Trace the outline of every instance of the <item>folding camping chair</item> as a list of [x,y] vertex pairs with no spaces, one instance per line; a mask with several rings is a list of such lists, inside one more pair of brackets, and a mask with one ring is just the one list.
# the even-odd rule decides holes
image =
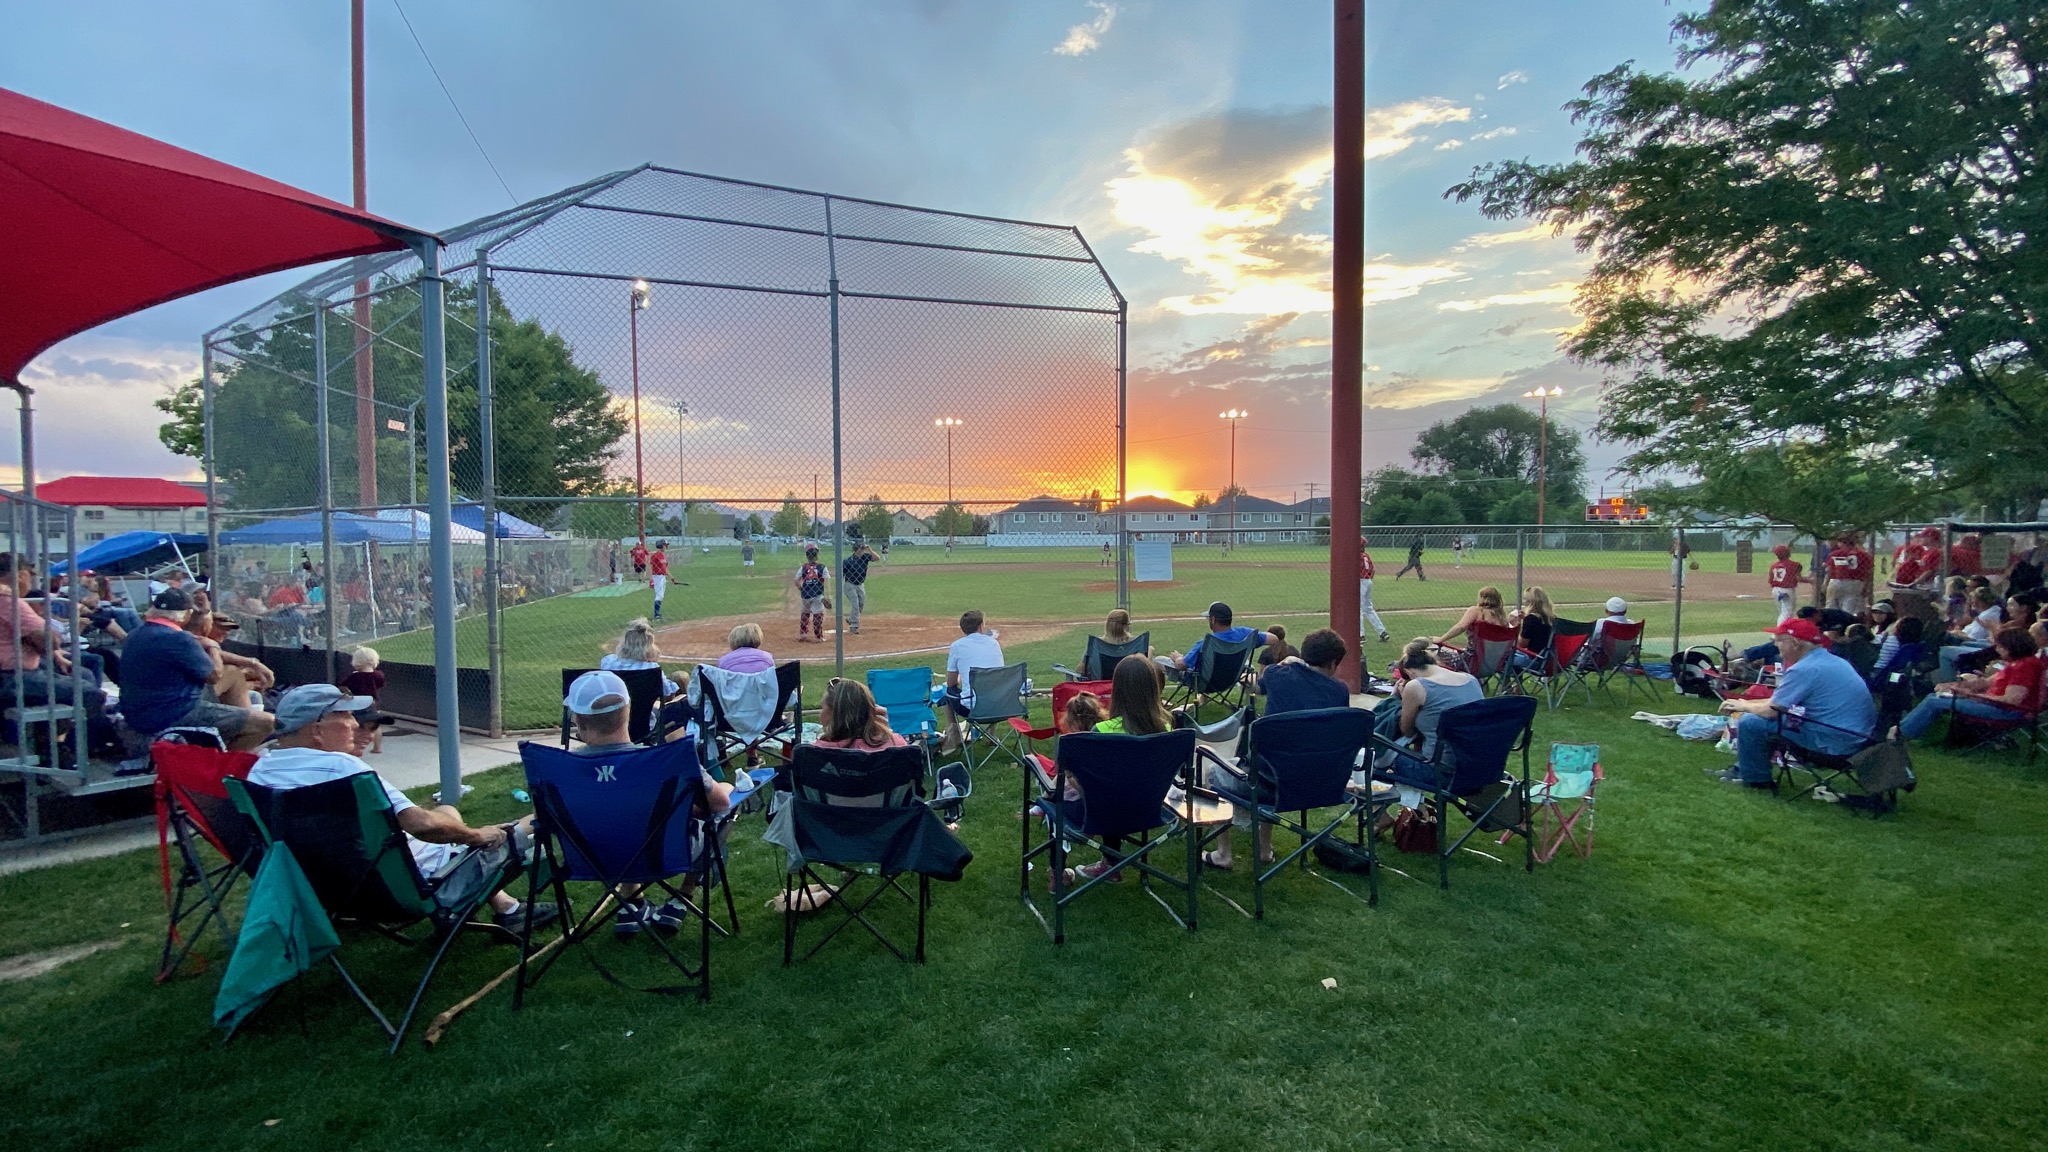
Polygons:
[[[1868,810],[1876,817],[1897,808],[1899,793],[1915,791],[1917,782],[1905,744],[1867,733],[1857,733],[1800,715],[1796,711],[1779,713],[1768,753],[1776,791],[1786,799],[1812,794],[1815,798],[1839,800],[1852,809]],[[1789,739],[1787,732],[1811,728],[1854,738],[1859,745],[1848,753],[1827,753]]]
[[[1262,869],[1253,864],[1254,918],[1263,920],[1265,886],[1298,859],[1306,870],[1311,852],[1331,841],[1347,821],[1372,817],[1392,803],[1392,789],[1351,789],[1352,774],[1371,741],[1375,716],[1369,711],[1347,707],[1288,712],[1256,719],[1249,724],[1249,754],[1234,764],[1202,746],[1197,755],[1215,769],[1207,774],[1207,788],[1256,821],[1294,833],[1300,843]],[[1376,850],[1370,837],[1362,837],[1356,846],[1333,842],[1332,847],[1352,848],[1361,858],[1368,876],[1367,905],[1375,905],[1378,895]],[[1310,823],[1310,812],[1337,809],[1336,817],[1319,827]],[[1319,873],[1312,873],[1348,893],[1351,889]]]
[[929,747],[938,743],[942,736],[933,704],[934,671],[928,667],[911,668],[871,669],[865,674],[865,682],[877,705],[888,712],[890,728],[911,742]]
[[1169,708],[1185,705],[1198,709],[1206,699],[1214,699],[1234,709],[1243,707],[1252,695],[1246,674],[1254,650],[1258,647],[1255,634],[1238,641],[1226,641],[1211,633],[1202,641],[1196,666],[1179,673],[1168,672],[1168,685],[1173,691],[1166,703]]
[[[1427,784],[1404,782],[1402,786],[1417,787],[1435,809],[1438,825],[1440,888],[1448,888],[1449,859],[1480,831],[1519,834],[1525,841],[1525,869],[1534,871],[1534,843],[1527,800],[1530,794],[1529,751],[1537,702],[1530,696],[1501,696],[1469,702],[1447,710],[1440,719]],[[1450,840],[1447,816],[1451,807],[1460,811],[1472,824],[1457,840]],[[1373,740],[1380,748],[1413,758],[1412,752],[1375,733]],[[1521,776],[1515,779],[1508,768],[1511,756],[1521,753]]]
[[[614,986],[630,989],[588,944],[616,915],[629,885],[668,896],[699,923],[697,958],[694,966],[659,932],[644,933],[687,982],[635,989],[660,994],[696,993],[699,1000],[709,1000],[712,918],[706,907],[674,884],[676,877],[689,877],[697,894],[707,894],[718,842],[715,832],[692,810],[703,801],[702,774],[692,736],[614,755],[589,756],[522,741],[518,747],[535,808],[536,869],[529,881],[529,903],[545,884],[552,887],[562,926],[563,945],[531,965],[531,928],[522,933],[522,955],[515,986],[514,1008],[569,948],[580,945],[598,974]],[[596,882],[603,891],[580,916],[572,910],[569,882]]]
[[1096,681],[1109,679],[1115,664],[1128,655],[1149,653],[1150,647],[1149,632],[1138,634],[1122,644],[1113,644],[1097,636],[1089,635],[1083,657],[1077,669],[1058,664],[1052,665],[1055,671],[1061,673],[1070,681]]
[[[931,879],[958,881],[973,856],[920,797],[926,760],[915,748],[894,748],[870,752],[801,746],[785,771],[790,792],[767,838],[788,852],[784,884],[784,964],[795,962],[800,895],[818,884],[830,894],[815,909],[837,909],[844,914],[803,954],[809,959],[849,924],[858,924],[901,959],[922,964],[926,958],[926,931]],[[916,941],[907,954],[868,913],[878,899],[893,892],[915,907]],[[874,880],[871,890],[858,899],[852,894],[863,878]],[[902,877],[913,874],[918,878],[915,896],[902,886]],[[818,871],[820,866],[839,870],[834,884]]]
[[[1531,821],[1534,831],[1534,860],[1547,864],[1567,842],[1580,858],[1589,858],[1593,846],[1596,790],[1604,776],[1599,761],[1599,745],[1553,742],[1544,779],[1532,787],[1528,797],[1533,810]],[[1511,833],[1504,831],[1502,843]]]
[[1649,685],[1649,676],[1641,661],[1643,621],[1636,621],[1625,625],[1609,621],[1593,638],[1582,661],[1585,675],[1596,677],[1594,684],[1612,700],[1625,702],[1615,696],[1611,686],[1618,677],[1625,686],[1625,697],[1640,692],[1653,703],[1657,697]]
[[2027,741],[2027,764],[2034,762],[2042,739],[2041,722],[2044,708],[2048,708],[2048,677],[2044,677],[2024,707],[2010,710],[2010,716],[1980,717],[1952,711],[1944,745],[1966,753],[2006,746],[2023,736]]
[[1574,672],[1592,635],[1594,627],[1593,623],[1572,621],[1560,618],[1554,620],[1550,642],[1541,655],[1534,675],[1542,688],[1549,708],[1557,709],[1575,677]]
[[[1134,871],[1141,886],[1177,923],[1192,931],[1196,925],[1196,897],[1200,866],[1200,836],[1187,832],[1185,869],[1177,876],[1150,862],[1154,852],[1187,828],[1172,806],[1169,790],[1192,773],[1198,733],[1192,728],[1146,735],[1089,732],[1069,734],[1058,739],[1052,787],[1036,804],[1047,834],[1043,843],[1032,844],[1033,818],[1023,820],[1020,897],[1057,944],[1063,944],[1066,906],[1102,885]],[[1112,866],[1101,875],[1070,886],[1065,876],[1068,856],[1075,844],[1101,851]],[[1034,863],[1043,858],[1049,867],[1052,910],[1050,923],[1033,898],[1030,881]],[[1151,888],[1155,880],[1186,896],[1185,917]],[[1064,797],[1069,779],[1078,784],[1079,798],[1068,802]],[[1103,846],[1108,837],[1121,841],[1113,852]]]
[[1034,779],[1039,791],[1049,788],[1054,772],[1053,759],[1036,751],[1039,742],[1055,740],[1061,733],[1059,725],[1068,705],[1075,696],[1091,692],[1106,703],[1111,695],[1112,683],[1106,680],[1070,680],[1055,684],[1050,691],[1052,722],[1045,728],[1033,728],[1027,718],[1016,717],[1007,721],[1022,744],[1027,775],[1024,803],[1027,808],[1035,794],[1032,790]]
[[774,667],[775,703],[773,712],[760,732],[738,729],[731,718],[729,704],[720,696],[717,674],[705,675],[706,666],[699,665],[690,687],[698,696],[691,716],[697,727],[698,754],[707,767],[718,769],[729,764],[734,755],[744,754],[750,759],[760,756],[777,764],[788,763],[789,751],[797,742],[801,731],[801,662],[790,660]]
[[[443,874],[430,880],[420,874],[380,779],[372,772],[280,790],[229,778],[224,785],[236,808],[250,820],[265,846],[287,843],[322,905],[338,923],[354,922],[398,942],[415,945],[439,939],[404,1013],[396,1027],[349,974],[337,955],[331,959],[346,985],[392,1040],[389,1051],[395,1054],[437,970],[460,929],[474,927],[502,933],[496,926],[471,923],[470,916],[519,871],[519,859],[511,849],[469,851]],[[404,930],[424,922],[432,931],[423,941],[406,936]]]
[[[1027,664],[1020,663],[997,668],[970,669],[965,675],[975,700],[965,715],[967,738],[961,749],[961,761],[966,767],[969,779],[1001,757],[1007,757],[1028,768],[1028,754],[1015,737],[1005,740],[1002,733],[1016,731],[1008,722],[1028,715],[1022,689],[1028,677]],[[975,745],[985,743],[986,747],[978,760],[975,755]]]
[[[615,672],[627,686],[629,700],[628,734],[634,743],[647,743],[660,740],[667,734],[661,722],[661,708],[665,675],[661,669],[635,669]],[[564,750],[570,747],[574,719],[564,705],[560,727],[560,745]],[[571,685],[581,676],[597,669],[561,669],[562,697],[567,697]]]
[[1479,680],[1483,690],[1497,694],[1504,691],[1519,691],[1519,676],[1513,658],[1518,651],[1519,631],[1515,627],[1476,621],[1468,628],[1469,644],[1464,650],[1464,670]]
[[[213,745],[159,739],[150,749],[161,871],[167,911],[167,930],[155,980],[163,984],[191,956],[208,924],[215,924],[230,954],[237,936],[224,904],[240,873],[253,874],[260,845],[249,822],[235,809],[222,780],[245,778],[257,759],[253,753],[224,751],[215,735]],[[202,856],[201,844],[210,845],[223,862],[209,866]],[[174,891],[171,858],[171,845],[176,844],[179,866]]]

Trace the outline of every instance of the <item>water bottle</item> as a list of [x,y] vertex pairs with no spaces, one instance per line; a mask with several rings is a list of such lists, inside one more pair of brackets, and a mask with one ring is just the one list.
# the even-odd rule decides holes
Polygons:
[[517,802],[523,804],[530,803],[531,799],[530,795],[525,789],[519,788],[514,788],[511,793],[511,798]]
[[958,798],[959,794],[958,789],[954,781],[950,778],[941,781],[936,798],[942,801],[950,801]]
[[1033,680],[1028,677],[1023,682],[1021,696],[1028,697],[1033,694]]

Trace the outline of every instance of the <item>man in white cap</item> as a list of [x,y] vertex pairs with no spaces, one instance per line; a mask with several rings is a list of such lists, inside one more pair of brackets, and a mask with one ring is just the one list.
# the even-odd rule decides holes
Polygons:
[[[275,743],[261,754],[249,774],[249,783],[284,790],[375,771],[352,752],[358,729],[357,715],[372,706],[371,697],[349,695],[333,685],[317,684],[294,688],[281,698],[276,709]],[[515,828],[525,842],[531,839],[531,817],[515,825],[467,826],[456,808],[443,804],[430,809],[415,804],[380,775],[377,779],[385,791],[421,875],[431,880],[446,874],[470,851],[508,852]],[[555,920],[558,911],[553,903],[535,902],[530,908],[501,890],[490,897],[498,927],[519,933],[530,918],[535,928]]]
[[[563,701],[573,720],[577,739],[583,743],[577,754],[598,759],[642,750],[630,740],[630,697],[626,684],[614,671],[596,670],[577,677]],[[614,921],[614,935],[621,938],[636,935],[645,927],[670,935],[681,928],[689,915],[688,907],[675,899],[656,907],[637,897],[639,886],[626,886],[622,888],[622,903]],[[731,807],[732,784],[715,780],[706,772],[702,781],[706,807],[698,812],[698,816],[723,814]]]
[[1628,603],[1623,597],[1613,596],[1608,599],[1605,605],[1607,615],[1595,623],[1593,631],[1586,646],[1589,651],[1597,646],[1598,639],[1607,623],[1627,624],[1634,623],[1628,616]]

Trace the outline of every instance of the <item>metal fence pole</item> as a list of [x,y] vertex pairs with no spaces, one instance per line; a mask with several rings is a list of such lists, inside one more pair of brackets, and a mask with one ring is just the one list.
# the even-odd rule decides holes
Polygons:
[[217,598],[219,594],[219,574],[221,570],[219,554],[217,500],[217,473],[214,446],[213,342],[210,335],[204,339],[202,347],[202,465],[205,482],[207,551],[210,594]]
[[487,633],[488,686],[488,732],[493,738],[503,735],[503,653],[500,593],[501,583],[497,522],[495,455],[495,422],[490,331],[491,310],[488,248],[481,248],[476,252],[475,291],[477,347],[476,374],[481,464],[480,490],[482,506],[484,574],[483,594]]
[[842,571],[845,528],[843,515],[840,326],[840,285],[836,270],[836,248],[832,214],[832,197],[824,197],[824,206],[828,264],[831,392],[834,526],[834,555],[833,585],[838,593],[833,600],[835,631],[835,674],[844,676],[844,592]]
[[1124,504],[1127,498],[1127,360],[1128,304],[1119,296],[1116,326],[1117,361],[1117,499],[1115,520],[1118,540],[1116,584],[1116,602],[1118,607],[1129,611],[1130,599],[1128,579],[1130,565],[1129,542]]
[[1673,559],[1674,587],[1674,630],[1672,654],[1674,659],[1683,651],[1682,636],[1682,617],[1686,574],[1689,570],[1685,532],[1684,527],[1680,526],[1674,529]]
[[438,240],[423,239],[414,246],[422,265],[419,278],[422,351],[429,476],[430,560],[432,571],[435,680],[441,803],[455,805],[461,794],[459,706],[449,461],[449,422],[445,350],[444,296]]
[[[19,419],[22,471],[21,493],[31,501],[35,499],[36,486],[35,477],[32,390],[24,385],[17,388],[20,406]],[[31,568],[39,566],[42,547],[42,527],[35,505],[31,503],[23,506],[27,539],[23,554]]]
[[[330,683],[336,679],[335,652],[337,645],[336,599],[334,593],[334,501],[331,460],[331,439],[325,306],[317,303],[313,312],[314,378],[318,460],[318,480],[322,557],[321,565],[324,620],[325,678]],[[359,480],[359,493],[363,490]]]
[[1525,596],[1524,581],[1525,551],[1526,545],[1525,530],[1518,528],[1515,533],[1516,558],[1515,563],[1516,605],[1523,604]]

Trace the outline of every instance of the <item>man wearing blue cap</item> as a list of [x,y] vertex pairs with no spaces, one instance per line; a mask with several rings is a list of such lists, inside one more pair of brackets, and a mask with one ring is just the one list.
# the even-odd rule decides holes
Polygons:
[[[639,751],[629,736],[630,697],[623,679],[609,669],[586,672],[573,681],[563,702],[573,719],[577,739],[583,743],[577,754],[596,759]],[[622,903],[614,921],[614,935],[623,938],[638,934],[645,927],[670,935],[681,928],[690,912],[687,906],[675,899],[656,907],[637,897],[638,885],[621,888]],[[705,772],[702,786],[707,807],[699,810],[698,816],[722,814],[731,807],[732,784],[718,781]],[[672,738],[680,737],[684,730],[678,729]]]
[[[357,716],[373,704],[369,696],[351,696],[333,685],[317,684],[292,689],[279,700],[275,715],[275,743],[261,754],[249,774],[249,783],[284,790],[375,771],[352,752],[358,728]],[[515,825],[467,826],[456,808],[442,804],[430,809],[416,804],[379,775],[380,780],[421,875],[431,881],[446,874],[471,851],[511,852],[515,838],[522,844],[531,842],[531,817]],[[519,933],[529,920],[537,928],[557,918],[555,904],[536,901],[530,908],[501,890],[490,897],[498,927]]]

